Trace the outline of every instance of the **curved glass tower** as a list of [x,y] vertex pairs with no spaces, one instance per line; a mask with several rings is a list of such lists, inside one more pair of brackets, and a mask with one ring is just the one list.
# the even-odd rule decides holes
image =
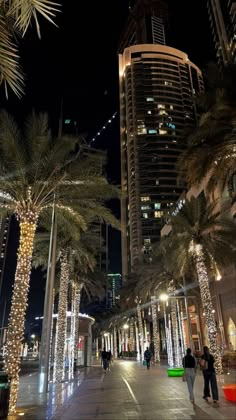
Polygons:
[[122,253],[123,275],[127,275],[141,259],[149,259],[150,250],[153,243],[159,241],[161,228],[163,224],[163,211],[176,202],[183,189],[177,182],[176,162],[181,151],[185,146],[184,134],[187,127],[195,124],[197,115],[194,103],[194,97],[196,93],[203,89],[202,74],[198,67],[191,62],[186,54],[176,49],[161,44],[142,44],[127,47],[119,57],[120,99],[121,166],[123,199],[122,197]]

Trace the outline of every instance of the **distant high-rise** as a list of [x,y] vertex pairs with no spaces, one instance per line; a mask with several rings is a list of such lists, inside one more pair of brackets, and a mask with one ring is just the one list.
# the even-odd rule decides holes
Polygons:
[[236,0],[208,0],[207,4],[213,39],[215,46],[217,59],[220,65],[226,65],[231,62],[236,63]]
[[119,48],[119,52],[123,52],[126,47],[137,44],[160,44],[165,45],[166,41],[165,36],[165,30],[164,26],[168,19],[168,11],[166,2],[162,0],[137,0],[134,6],[130,8],[130,13],[127,24],[121,38]]
[[[122,256],[123,276],[127,275],[135,266],[139,262],[151,257],[150,252],[153,243],[158,241],[160,237],[160,231],[163,224],[163,211],[176,202],[183,189],[178,185],[176,163],[179,155],[185,146],[184,133],[186,126],[195,124],[197,115],[194,103],[194,97],[196,93],[203,89],[203,84],[201,70],[190,61],[185,53],[162,44],[144,43],[131,46],[121,42],[124,48],[119,55],[120,99],[121,170],[123,198],[121,208],[122,230]],[[124,41],[128,40],[126,30]]]

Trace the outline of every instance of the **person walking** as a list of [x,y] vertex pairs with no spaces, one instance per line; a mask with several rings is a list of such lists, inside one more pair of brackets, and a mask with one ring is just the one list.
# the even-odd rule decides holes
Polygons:
[[108,353],[105,348],[104,348],[101,354],[103,368],[106,374],[106,371],[108,367]]
[[193,391],[197,365],[196,360],[191,354],[191,350],[192,349],[188,348],[182,362],[185,371],[184,372],[184,376],[186,379],[187,384],[191,403],[195,406],[194,393]]
[[210,383],[213,400],[213,403],[217,404],[219,400],[218,389],[215,370],[214,365],[215,360],[212,354],[210,354],[208,346],[204,346],[203,350],[205,351],[201,357],[200,364],[203,373],[204,381],[204,392],[203,399],[207,402],[209,397],[210,399],[210,389],[209,385]]
[[152,354],[148,347],[147,347],[144,353],[144,359],[146,360],[147,370],[151,369],[150,368],[150,363],[152,356]]
[[108,368],[108,370],[110,370],[110,366],[112,362],[112,354],[110,349],[107,353]]

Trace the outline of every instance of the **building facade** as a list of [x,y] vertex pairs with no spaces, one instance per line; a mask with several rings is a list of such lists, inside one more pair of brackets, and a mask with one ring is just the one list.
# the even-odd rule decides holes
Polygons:
[[217,59],[220,66],[224,66],[231,62],[236,63],[236,0],[208,0],[207,5],[208,12],[212,34],[216,52]]
[[194,104],[194,96],[203,89],[202,74],[198,67],[191,62],[186,54],[176,49],[160,44],[143,44],[129,47],[124,49],[123,53],[119,55],[120,103],[121,168],[122,186],[123,193],[121,214],[122,222],[122,257],[123,275],[126,276],[142,258],[149,259],[150,250],[153,242],[158,242],[163,221],[163,211],[176,202],[183,189],[177,182],[177,174],[176,163],[179,155],[185,146],[184,133],[187,126],[196,124],[197,113]]

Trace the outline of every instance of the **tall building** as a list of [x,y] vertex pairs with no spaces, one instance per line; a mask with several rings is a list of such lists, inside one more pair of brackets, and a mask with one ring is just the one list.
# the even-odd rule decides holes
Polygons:
[[119,48],[119,52],[123,52],[126,47],[137,44],[160,44],[165,45],[166,42],[164,25],[168,19],[168,11],[166,2],[162,0],[137,0],[134,5],[134,6],[130,8],[130,14],[124,31],[121,38]]
[[121,278],[121,274],[117,273],[109,273],[111,274],[107,274],[107,278],[108,284],[106,292],[106,307],[109,309],[117,305],[117,304],[120,299]]
[[236,63],[236,0],[208,0],[207,6],[213,38],[215,46],[217,59],[220,65],[223,66],[231,62]]
[[160,232],[163,222],[163,211],[175,202],[184,188],[178,185],[177,178],[176,162],[180,153],[185,146],[184,133],[186,126],[195,124],[197,115],[194,103],[194,95],[203,88],[202,74],[198,67],[191,62],[186,54],[176,49],[161,44],[147,43],[124,47],[121,41],[124,48],[119,55],[120,105],[121,164],[122,190],[124,194],[121,205],[122,233],[122,262],[123,276],[127,275],[137,263],[150,258],[151,245],[160,239]]

